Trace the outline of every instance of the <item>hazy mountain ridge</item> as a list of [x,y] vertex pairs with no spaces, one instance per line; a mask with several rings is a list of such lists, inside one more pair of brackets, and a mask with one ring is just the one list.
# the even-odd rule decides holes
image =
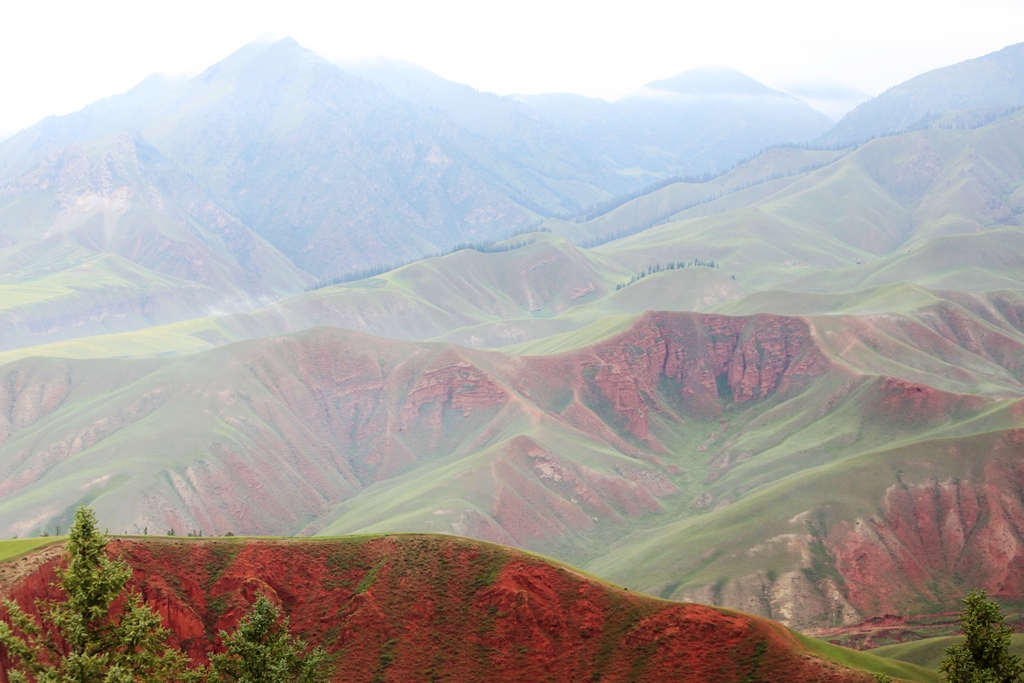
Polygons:
[[582,186],[566,208],[584,206],[602,195],[593,188],[614,194],[625,192],[636,187],[636,180],[620,173],[596,145],[569,145],[559,130],[544,112],[534,110],[515,96],[500,96],[446,80],[420,67],[396,60],[380,60],[338,65],[345,71],[368,81],[381,84],[395,96],[438,113],[460,127],[471,132],[509,157],[542,174],[542,179],[568,193],[575,185],[588,184],[593,186],[585,193]]
[[847,145],[859,143],[876,136],[891,134],[928,126],[950,114],[981,108],[1015,108],[1024,106],[1024,42],[987,55],[925,73],[896,86],[857,107],[841,119],[832,130],[821,137],[822,143]]
[[[227,198],[246,221],[256,225],[298,263],[319,274],[416,256],[461,242],[502,236],[536,222],[534,210],[559,211],[559,198],[532,173],[435,114],[399,100],[380,87],[347,74],[287,40],[272,46],[233,70],[215,71],[206,76],[210,84],[196,86],[199,109],[177,121],[165,120],[146,131],[160,145],[191,156],[184,165],[207,175],[214,195]],[[209,146],[217,140],[207,108],[217,117],[228,145],[224,150]],[[285,183],[277,178],[278,169],[291,169]],[[207,91],[224,105],[204,100]],[[266,93],[268,78],[276,89]]]
[[832,125],[826,117],[798,99],[771,89],[733,70],[720,68],[692,70],[662,81],[653,82],[612,103],[566,94],[515,96],[554,124],[563,136],[580,146],[596,145],[624,171],[651,180],[659,177],[720,172],[752,154],[778,143],[807,141]]
[[[194,182],[145,142],[125,131],[93,144],[89,150],[77,144],[50,152],[42,160],[0,188],[0,229],[5,245],[0,251],[0,282],[12,295],[4,301],[5,349],[89,333],[119,331],[205,315],[215,308],[252,308],[300,289],[311,279],[271,246],[212,202]],[[79,279],[93,271],[92,281]]]
[[[642,145],[658,146],[673,155],[675,167],[668,171],[679,175],[723,171],[741,159],[774,144],[807,141],[810,131],[830,129],[831,121],[799,99],[771,89],[736,71],[724,68],[692,70],[664,80],[650,83],[615,103],[616,108],[623,112]],[[731,129],[743,131],[741,135],[722,134]],[[726,163],[718,161],[723,155]],[[697,131],[708,131],[695,136]]]
[[[714,185],[678,183],[632,201],[604,216],[584,224],[548,223],[553,230],[575,235],[604,234],[613,230],[637,233],[596,247],[595,252],[613,254],[620,263],[639,268],[661,259],[679,259],[699,250],[748,287],[791,287],[799,289],[854,288],[874,271],[891,268],[884,279],[864,280],[864,286],[907,280],[940,289],[963,287],[981,290],[1014,286],[1018,252],[1004,247],[1018,239],[1020,218],[1021,152],[1024,147],[1024,117],[1017,114],[974,130],[932,130],[876,139],[809,172],[793,174],[737,192],[716,191]],[[966,262],[941,244],[959,243],[969,256]],[[989,258],[994,259],[991,271],[974,267]],[[955,270],[972,270],[966,281]]]
[[[597,219],[581,224],[552,221],[548,225],[581,241],[586,235],[641,228],[636,235],[584,250],[552,235],[523,236],[534,243],[504,253],[484,254],[470,250],[416,263],[382,276],[310,292],[247,316],[193,322],[181,328],[186,349],[218,339],[225,341],[296,331],[312,325],[329,324],[386,336],[420,340],[443,338],[474,346],[503,346],[577,329],[610,314],[635,313],[649,307],[698,311],[767,287],[826,293],[914,281],[929,288],[983,291],[1022,287],[1021,231],[1010,223],[1019,223],[1020,148],[1024,141],[1024,119],[1020,115],[971,131],[925,131],[874,141],[850,153],[776,148],[710,183],[677,183],[630,202]],[[721,268],[669,271],[617,292],[638,271],[696,259],[714,259]],[[657,283],[679,293],[665,297]]]
[[1,142],[0,147],[0,183],[8,182],[51,153],[75,144],[86,144],[125,129],[136,136],[138,126],[148,120],[163,102],[170,101],[187,79],[154,74],[125,93],[104,98],[76,112],[61,116],[51,116]]
[[[737,161],[775,143],[807,141],[830,125],[827,119],[796,98],[767,87],[738,72],[725,68],[695,69],[661,81],[653,82],[614,102],[569,94],[497,96],[447,81],[420,68],[397,61],[383,60],[341,67],[347,71],[383,84],[400,97],[444,111],[461,125],[499,143],[523,147],[525,132],[527,146],[564,146],[571,140],[573,152],[582,156],[575,163],[602,173],[600,186],[620,193],[637,185],[629,176],[640,174],[652,179],[666,175],[696,174],[727,169]],[[689,146],[694,138],[701,138],[708,149],[717,148],[717,156],[698,157]],[[571,172],[578,175],[582,169],[577,166]],[[723,126],[722,116],[730,120]]]
[[[389,63],[373,68],[348,67],[356,74],[383,81],[384,85],[353,76],[287,39],[276,43],[249,45],[197,77],[183,82],[153,77],[124,95],[99,102],[74,115],[49,119],[0,144],[0,173],[10,178],[53,150],[130,127],[190,173],[219,204],[284,252],[298,266],[320,277],[381,262],[394,262],[449,247],[455,243],[500,237],[538,223],[542,216],[570,212],[663,175],[686,171],[692,152],[679,148],[663,119],[691,111],[698,118],[677,124],[707,139],[707,150],[721,148],[724,139],[751,135],[743,129],[760,115],[749,107],[723,125],[721,108],[706,117],[691,105],[680,110],[634,102],[628,116],[612,115],[606,132],[580,131],[576,121],[556,120],[511,98],[480,93],[407,65]],[[789,98],[793,110],[765,115],[778,118],[760,137],[738,140],[726,155],[699,162],[700,170],[723,167],[773,142],[814,137],[819,123],[807,107]],[[639,117],[655,138],[637,136]],[[650,153],[651,144],[667,146],[665,152]]]
[[[336,270],[416,256],[454,243],[504,235],[535,221],[535,214],[508,197],[515,194],[555,211],[559,203],[550,190],[516,165],[486,150],[479,139],[468,140],[448,122],[404,104],[378,87],[348,75],[288,40],[272,45],[251,45],[199,76],[147,100],[150,90],[142,86],[119,98],[103,101],[81,113],[48,121],[5,142],[0,149],[6,168],[23,168],[55,148],[85,136],[110,134],[110,127],[132,127],[194,175],[219,202],[244,221],[276,239],[295,261],[315,270],[305,259],[342,259]],[[315,237],[326,219],[331,229],[352,237]],[[274,218],[254,224],[269,211]],[[317,238],[328,242],[311,247]],[[382,240],[375,235],[397,234]]]

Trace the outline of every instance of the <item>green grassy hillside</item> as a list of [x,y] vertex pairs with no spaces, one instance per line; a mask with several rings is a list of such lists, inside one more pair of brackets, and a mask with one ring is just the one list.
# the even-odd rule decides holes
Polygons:
[[675,182],[581,222],[551,219],[544,225],[578,242],[589,240],[606,241],[652,227],[692,213],[720,213],[725,206],[731,209],[744,207],[756,202],[799,179],[811,170],[825,166],[843,156],[846,152],[804,150],[781,147],[760,154],[722,175],[706,182]]
[[[928,638],[923,640],[885,646],[873,649],[869,652],[878,656],[901,661],[916,665],[929,670],[937,670],[944,656],[946,648],[963,642],[963,636],[949,636],[945,637]],[[1011,654],[1024,658],[1024,634],[1017,633],[1012,635]]]
[[[215,289],[196,282],[154,272],[116,255],[77,254],[49,272],[17,273],[0,277],[0,346],[14,357],[48,354],[34,347],[56,339],[71,339],[69,347],[79,344],[90,345],[99,357],[125,355],[115,344],[101,343],[98,349],[95,336],[137,330],[140,337],[151,336],[150,327],[205,315],[215,303],[224,301],[224,296]],[[157,353],[175,352],[173,344],[156,349]]]
[[[464,250],[445,257],[421,261],[377,277],[320,289],[267,306],[259,312],[192,322],[135,337],[110,339],[112,356],[151,351],[155,337],[166,335],[164,353],[188,351],[253,337],[292,332],[323,323],[396,338],[451,340],[464,345],[500,348],[578,329],[608,315],[653,309],[702,310],[750,295],[760,310],[784,312],[763,303],[778,299],[781,306],[789,294],[759,298],[759,290],[826,293],[852,292],[909,282],[933,289],[983,291],[1021,288],[1021,229],[1012,225],[1021,205],[1015,198],[1024,175],[1014,149],[1020,148],[1024,118],[1016,116],[973,130],[932,130],[873,141],[847,154],[775,149],[707,184],[677,183],[627,203],[590,223],[555,226],[580,236],[636,227],[699,196],[712,201],[705,208],[673,213],[670,222],[591,249],[576,248],[555,235],[537,234],[516,238],[533,244],[496,254]],[[86,295],[69,294],[66,302],[44,293],[48,286],[17,275],[11,285],[27,284],[15,301],[28,297],[36,307],[17,311],[16,320],[61,318],[47,308],[78,310],[79,325],[60,324],[63,334],[96,334],[167,319],[156,316],[108,316],[110,324],[97,323]],[[718,194],[779,173],[790,175],[754,186],[773,191],[747,203],[726,206],[718,203],[755,187],[715,199]],[[713,273],[698,268],[664,272],[621,289],[615,289],[648,268],[696,261],[715,261]],[[51,248],[52,257],[11,247],[10,262],[61,263],[69,259]],[[44,352],[77,356],[97,354],[96,342],[47,348]],[[12,347],[47,341],[47,336],[25,331],[13,336]],[[186,310],[165,315],[188,315],[199,306],[178,305]],[[815,312],[832,313],[821,298]],[[918,166],[929,170],[903,177]]]
[[[671,212],[669,196],[692,193],[686,184],[673,185],[623,205],[607,216],[579,226],[553,226],[579,236],[607,234],[602,224],[617,215],[628,216],[620,230],[648,229],[596,248],[633,268],[647,267],[655,258],[683,258],[696,252],[722,263],[723,269],[747,287],[764,288],[820,272],[822,283],[829,281],[831,271],[861,263],[874,264],[883,256],[918,252],[931,263],[921,268],[900,268],[897,261],[886,262],[902,273],[887,281],[925,279],[922,284],[951,288],[960,275],[954,265],[933,262],[949,249],[929,240],[944,236],[974,233],[990,227],[1016,223],[1021,205],[1014,195],[1023,177],[1019,151],[1024,143],[1024,116],[1014,115],[974,130],[931,130],[874,140],[846,154],[819,160],[823,167],[766,184],[765,191],[748,202]],[[973,273],[982,280],[965,280],[963,287],[977,289],[1006,287],[996,276],[985,281],[983,271]],[[704,201],[716,198],[721,192],[714,183],[728,184],[728,176],[707,184]],[[841,276],[832,287],[847,287]]]
[[[538,233],[513,239],[512,243],[529,242],[524,247],[490,254],[468,249],[445,256],[419,261],[375,277],[309,291],[269,305],[251,313],[224,314],[151,327],[127,334],[57,343],[43,348],[23,348],[1,356],[6,361],[30,355],[49,355],[69,357],[98,357],[173,354],[211,348],[235,341],[298,331],[319,325],[329,325],[397,338],[425,340],[442,336],[456,329],[513,319],[546,320],[571,309],[598,300],[631,275],[628,270],[576,248],[559,236]],[[11,300],[41,307],[64,291],[55,286],[41,283],[27,287],[17,286],[17,297]],[[116,291],[115,282],[99,278],[94,287]],[[94,323],[86,332],[99,333],[107,330]],[[43,314],[26,311],[25,320]],[[586,324],[570,322],[566,330]],[[28,343],[39,341],[24,333]],[[179,287],[187,303],[187,289]]]
[[819,273],[784,284],[785,288],[800,291],[849,291],[905,282],[910,282],[934,289],[973,291],[987,291],[1024,288],[1024,262],[1021,255],[1024,244],[1024,230],[1018,227],[1005,227],[999,226],[975,234],[940,237],[923,243],[917,248],[912,247],[867,265],[850,266],[827,273]]
[[17,558],[53,543],[59,542],[59,539],[43,537],[0,541],[0,563]]
[[[668,597],[734,605],[806,628],[856,623],[864,614],[937,612],[957,609],[960,590],[988,583],[995,589],[1006,573],[987,553],[988,533],[983,531],[971,544],[958,546],[944,535],[958,532],[919,527],[901,528],[912,515],[961,515],[957,502],[928,503],[931,496],[944,498],[962,482],[967,496],[1001,495],[1004,489],[1015,486],[1020,402],[990,411],[960,426],[942,426],[914,439],[892,439],[897,445],[803,466],[780,478],[773,471],[787,459],[763,453],[735,468],[710,488],[713,493],[756,484],[743,500],[710,499],[705,512],[660,527],[637,532],[616,544],[606,556],[587,565],[593,572],[643,591]],[[874,564],[864,564],[865,556],[875,559]],[[804,452],[805,458],[815,453],[813,447]]]

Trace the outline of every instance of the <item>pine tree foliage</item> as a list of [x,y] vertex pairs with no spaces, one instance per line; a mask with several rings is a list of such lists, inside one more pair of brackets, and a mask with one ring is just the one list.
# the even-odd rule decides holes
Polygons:
[[214,673],[213,680],[242,683],[318,683],[328,680],[322,666],[326,653],[319,647],[305,653],[306,643],[289,635],[289,618],[282,618],[279,609],[264,595],[260,595],[250,612],[244,616],[233,633],[219,632],[227,652],[211,657],[211,667]]
[[1002,622],[1004,618],[997,603],[988,599],[984,590],[970,592],[964,600],[965,608],[959,619],[965,638],[963,643],[948,648],[939,669],[950,683],[1019,683],[1024,675],[1024,666],[1019,658],[1009,653],[1013,629]]
[[4,600],[7,621],[0,621],[0,651],[5,651],[14,665],[8,675],[10,683],[118,683],[180,681],[190,677],[184,656],[167,645],[168,632],[157,615],[136,595],[125,590],[132,571],[124,560],[111,560],[106,552],[107,536],[98,531],[94,511],[81,506],[77,511],[65,551],[66,565],[57,571],[58,585],[66,595],[66,600],[37,601],[39,618],[27,614],[14,601]]

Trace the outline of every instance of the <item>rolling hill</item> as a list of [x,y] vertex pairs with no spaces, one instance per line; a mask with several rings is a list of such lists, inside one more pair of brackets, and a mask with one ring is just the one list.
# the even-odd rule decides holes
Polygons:
[[[209,316],[115,335],[95,336],[42,346],[25,346],[0,355],[4,361],[38,354],[71,357],[163,355],[211,348],[235,341],[296,332],[323,324],[397,339],[453,341],[469,347],[502,347],[580,328],[611,315],[640,313],[653,307],[666,310],[701,310],[742,296],[747,290],[717,270],[698,266],[658,272],[627,287],[622,287],[635,273],[613,260],[575,246],[560,236],[534,232],[494,245],[495,251],[469,249],[413,263],[376,276],[314,289],[282,300],[251,312]],[[658,283],[676,283],[663,288]]]
[[[921,283],[950,289],[964,277],[936,259],[959,251],[945,247],[935,238],[979,234],[971,247],[980,262],[992,256],[1007,260],[1005,273],[1017,282],[1016,250],[988,240],[1011,240],[1015,237],[986,235],[988,229],[1010,226],[1009,236],[1019,233],[1024,116],[1017,114],[972,131],[930,130],[874,140],[843,156],[820,158],[821,168],[801,173],[815,153],[796,150],[776,174],[784,177],[757,183],[746,189],[731,189],[747,185],[724,176],[705,190],[687,183],[671,185],[618,207],[607,215],[584,224],[548,223],[552,230],[577,236],[629,235],[596,247],[598,253],[613,253],[620,262],[638,269],[662,259],[685,258],[697,251],[718,262],[742,284],[756,288],[803,287],[798,277],[821,273],[821,286],[842,289],[860,286],[845,281],[845,273],[887,266],[899,257],[921,265],[890,274],[886,281],[930,279]],[[992,269],[997,277],[985,280],[987,268],[975,268],[973,289],[998,289],[1003,264],[995,262]],[[749,164],[753,170],[772,157]],[[732,171],[739,177],[747,166]]]
[[[597,557],[594,568],[636,589],[691,597],[711,584],[736,580],[738,593],[699,593],[704,600],[744,602],[751,573],[802,577],[791,589],[817,596],[823,611],[769,612],[790,624],[822,625],[836,604],[848,605],[847,621],[905,602],[921,607],[918,583],[896,586],[882,603],[875,585],[862,598],[852,583],[878,580],[843,564],[843,549],[876,541],[852,536],[845,525],[872,513],[896,527],[914,508],[887,508],[886,490],[898,485],[937,486],[952,475],[977,488],[1008,480],[1024,398],[1024,335],[952,309],[949,315],[898,322],[882,318],[730,316],[686,313],[646,313],[617,328],[580,331],[591,343],[548,356],[512,355],[437,344],[392,341],[328,328],[238,343],[178,358],[80,361],[29,358],[4,365],[3,486],[0,490],[1,534],[32,534],[66,524],[76,505],[89,502],[113,528],[258,533],[358,533],[403,530],[446,531],[546,552],[580,564]],[[762,544],[769,532],[807,544],[829,543],[829,572],[807,579],[821,557],[791,549],[770,554],[771,563],[736,558]],[[791,487],[826,492],[833,478],[847,471],[868,471],[849,506],[833,508],[814,495],[796,495]],[[707,534],[719,538],[717,559],[695,573],[679,565],[702,556],[688,548]],[[959,454],[944,471],[910,466],[920,452],[945,448]],[[956,599],[955,584],[931,590],[929,607]],[[996,516],[975,517],[974,538],[983,538]],[[1008,599],[1020,599],[1024,586],[998,584]],[[650,548],[665,560],[635,563]],[[928,570],[935,581],[947,576],[941,562]],[[970,354],[956,339],[983,340]],[[835,572],[846,577],[843,589],[828,585]],[[1024,512],[1009,508],[1005,518],[1014,525]],[[900,570],[908,558],[897,553],[889,559]],[[826,524],[818,515],[821,509],[835,510]]]
[[[946,636],[930,638],[912,642],[873,648],[872,653],[882,657],[896,659],[917,665],[930,670],[937,670],[945,654],[945,648],[963,643],[963,636]],[[1024,657],[1024,634],[1014,633],[1009,653],[1018,657]]]
[[[445,339],[472,346],[501,347],[578,329],[607,315],[638,312],[647,308],[704,310],[758,290],[826,293],[912,282],[937,290],[989,291],[1021,287],[1019,208],[1023,117],[1015,116],[972,131],[931,130],[873,141],[850,153],[775,149],[708,183],[676,183],[628,202],[586,223],[551,221],[548,227],[585,244],[589,234],[600,240],[625,232],[634,234],[584,250],[544,233],[513,238],[529,245],[499,254],[464,250],[440,259],[429,259],[381,276],[318,290],[273,305],[253,315],[194,322],[164,332],[180,342],[168,342],[167,350],[202,348],[214,343],[292,332],[320,323],[405,339]],[[721,268],[673,271],[619,290],[614,289],[644,269],[697,259],[714,260]],[[921,164],[933,170],[900,177],[890,159],[902,159],[904,172]]]
[[[335,681],[411,680],[506,681],[536,680],[669,681],[821,681],[866,682],[877,671],[911,681],[933,681],[935,676],[922,668],[812,641],[767,620],[728,610],[666,602],[632,593],[543,558],[476,541],[429,535],[368,536],[310,541],[127,539],[113,542],[113,550],[126,558],[134,573],[132,584],[168,623],[174,641],[199,662],[220,647],[217,629],[231,629],[258,594],[266,595],[289,615],[292,632],[327,650]],[[54,558],[0,586],[0,590],[32,610],[33,599],[55,597]]]

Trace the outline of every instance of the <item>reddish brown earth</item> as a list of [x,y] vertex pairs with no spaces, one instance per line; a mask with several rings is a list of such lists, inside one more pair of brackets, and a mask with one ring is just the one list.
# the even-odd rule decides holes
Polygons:
[[868,410],[870,417],[880,422],[897,422],[924,427],[947,420],[952,415],[978,412],[989,403],[989,399],[979,396],[967,395],[938,390],[928,385],[887,376],[882,380],[874,399]]
[[[10,364],[0,382],[0,443],[6,465],[0,472],[0,496],[14,496],[71,466],[85,452],[99,464],[125,457],[105,450],[133,440],[171,464],[183,453],[197,453],[199,458],[168,469],[144,495],[137,518],[114,521],[120,529],[201,529],[208,533],[294,533],[367,487],[442,457],[463,457],[509,440],[538,424],[594,449],[611,449],[635,461],[612,481],[601,478],[606,500],[618,501],[613,516],[653,510],[650,500],[676,492],[659,457],[669,449],[651,429],[651,415],[659,413],[685,431],[687,422],[715,418],[731,403],[745,404],[793,395],[832,366],[814,344],[806,323],[798,318],[764,315],[746,318],[682,313],[651,313],[640,317],[627,331],[593,346],[557,356],[525,357],[475,351],[447,345],[398,342],[323,327],[296,335],[237,344],[194,357],[120,364],[115,368],[95,362],[58,361],[43,369],[27,362]],[[61,421],[59,410],[83,399],[100,401],[83,419]],[[564,453],[546,452],[557,468],[580,470]],[[26,535],[30,530],[12,517],[0,533]],[[253,489],[260,489],[260,507],[248,504]],[[540,529],[544,520],[516,520]],[[109,391],[129,384],[138,391]]]
[[[988,458],[975,464],[979,473],[971,479],[947,478],[892,485],[886,490],[879,515],[853,522],[842,521],[831,528],[825,543],[845,584],[846,597],[863,614],[899,614],[911,598],[917,604],[947,605],[951,596],[962,595],[966,586],[985,589],[992,597],[1015,604],[1024,598],[1024,429],[1015,429],[991,438],[987,444]],[[945,446],[951,453],[935,452],[936,461],[965,454],[957,453],[969,445],[953,442]]]
[[[683,402],[690,413],[707,418],[720,416],[725,402],[746,403],[803,387],[811,379],[824,373],[832,366],[813,342],[807,324],[799,318],[761,314],[747,318],[716,315],[695,315],[682,318],[672,313],[651,313],[643,316],[624,334],[596,347],[596,355],[605,363],[594,379],[604,396],[613,402],[618,412],[627,414],[637,406],[659,409],[643,399],[643,394],[655,395],[660,377],[678,381]],[[729,392],[725,395],[719,390],[719,377]],[[641,421],[637,426],[637,436],[646,432]]]
[[[785,680],[793,683],[869,681],[871,676],[810,655],[787,630],[768,620],[710,607],[661,601],[602,584],[561,566],[497,546],[443,536],[407,535],[386,537],[356,537],[318,542],[276,541],[121,540],[111,544],[111,551],[126,558],[134,570],[132,584],[159,613],[173,632],[174,641],[200,662],[219,647],[218,629],[231,629],[259,593],[265,593],[289,614],[293,631],[312,644],[323,645],[333,657],[335,681],[519,681],[772,682]],[[30,610],[34,598],[59,597],[53,587],[55,560],[50,560],[11,587],[13,598]]]
[[[867,619],[862,622],[845,626],[814,631],[814,636],[845,647],[860,650],[867,650],[888,645],[915,641],[927,638],[957,635],[963,634],[959,620],[960,612],[945,612],[936,614],[906,615],[885,614]],[[1024,631],[1024,614],[1011,608],[1002,610],[1006,621],[1018,633]]]
[[[844,410],[846,433],[804,451],[808,463],[857,454],[989,412],[997,399],[944,391],[904,378],[862,375],[829,359],[805,318],[655,312],[641,315],[623,332],[568,353],[531,357],[464,349],[453,345],[394,341],[328,328],[241,343],[188,357],[139,361],[9,363],[0,383],[0,484],[5,510],[0,536],[36,534],[73,510],[86,490],[110,529],[153,532],[199,530],[206,534],[313,534],[337,522],[331,533],[387,528],[397,509],[404,529],[445,531],[530,549],[584,564],[628,531],[673,521],[662,513],[693,501],[693,508],[717,509],[743,498],[746,486],[759,486],[803,466],[775,458],[758,471],[757,455],[790,437],[786,429],[760,429],[768,419],[782,420],[794,430]],[[886,612],[900,613],[910,599],[915,611],[941,611],[960,598],[965,579],[1009,600],[1024,595],[1021,565],[1024,510],[1000,501],[1019,499],[1022,445],[1007,435],[980,443],[950,438],[948,457],[922,453],[922,461],[977,461],[954,475],[921,471],[889,491],[876,515],[836,522],[821,539],[842,585],[833,590],[852,620]],[[364,490],[398,477],[418,496],[405,510],[377,498],[364,518],[357,514]],[[150,469],[135,468],[120,482],[95,476],[139,457],[149,457]],[[67,494],[41,514],[35,492],[52,484]],[[728,603],[750,609],[764,582]],[[887,472],[878,476],[877,500],[895,479]],[[706,496],[692,482],[697,475],[713,490]],[[440,466],[459,473],[452,479],[435,476]],[[754,475],[732,476],[738,463]],[[822,380],[829,390],[804,393]]]
[[[598,413],[608,422],[619,422],[622,431],[644,441],[656,451],[664,448],[650,435],[648,415],[653,411],[665,411],[673,408],[662,401],[675,398],[684,415],[701,420],[720,416],[725,405],[750,403],[776,395],[792,395],[833,367],[814,342],[806,321],[795,317],[768,315],[737,317],[707,314],[652,312],[643,314],[624,332],[590,347],[557,356],[515,358],[518,366],[509,376],[510,383],[523,376],[534,385],[522,389],[529,394],[568,384],[589,413],[602,410],[615,416]],[[664,396],[658,385],[663,378],[671,381],[673,396]],[[567,417],[583,428],[590,426],[585,413]]]

